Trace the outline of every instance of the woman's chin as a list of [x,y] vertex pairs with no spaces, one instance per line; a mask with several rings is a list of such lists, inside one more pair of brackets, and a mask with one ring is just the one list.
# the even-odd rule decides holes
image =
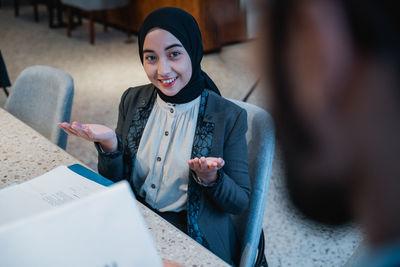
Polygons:
[[174,96],[179,93],[180,89],[178,90],[172,88],[168,88],[162,87],[160,86],[159,88],[161,92],[165,95],[170,97]]

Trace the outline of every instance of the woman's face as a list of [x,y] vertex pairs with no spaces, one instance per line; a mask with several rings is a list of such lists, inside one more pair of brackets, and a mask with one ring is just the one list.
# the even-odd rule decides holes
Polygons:
[[191,78],[192,72],[192,66],[190,58],[187,52],[179,40],[169,32],[159,28],[155,28],[146,35],[143,46],[143,63],[144,69],[148,77],[152,84],[162,91],[162,93],[168,96],[174,96],[188,83]]

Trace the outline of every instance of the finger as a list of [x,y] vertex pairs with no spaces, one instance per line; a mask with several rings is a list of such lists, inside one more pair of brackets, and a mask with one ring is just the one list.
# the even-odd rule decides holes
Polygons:
[[97,141],[93,136],[92,131],[91,133],[90,129],[85,129],[85,127],[82,131],[82,134],[83,132],[85,138],[92,141]]
[[82,137],[86,137],[86,134],[84,132],[81,124],[76,122],[73,122],[71,126],[72,130],[74,130],[77,134],[78,135]]
[[200,162],[200,166],[203,171],[207,169],[208,169],[208,163],[205,157],[201,157],[199,161]]
[[220,162],[221,168],[225,165],[225,161],[221,158],[220,157],[221,163]]
[[56,124],[59,125],[61,128],[61,126],[66,127],[70,127],[70,124],[67,122],[62,122],[60,123],[60,122]]
[[72,128],[78,131],[82,132],[83,130],[83,125],[81,123],[74,121],[71,125]]
[[63,123],[57,123],[58,126],[62,129],[66,128],[65,127]]
[[217,165],[218,169],[222,168],[224,166],[225,162],[222,158],[218,158],[216,164],[217,162]]
[[63,131],[70,135],[77,136],[74,132],[71,131],[67,128],[62,128]]
[[80,131],[75,127],[74,129],[74,126],[71,126],[70,131],[74,133],[76,135],[81,137],[82,135]]
[[72,126],[74,126],[78,128],[82,128],[82,124],[76,121],[73,121],[72,124]]
[[83,124],[85,125],[82,125],[83,130],[88,137],[95,139],[95,134],[91,128],[87,125]]
[[208,157],[206,158],[207,164],[206,166],[208,170],[216,170],[218,169],[217,165],[218,165],[216,161],[217,158],[212,157]]
[[209,170],[211,170],[218,169],[217,165],[219,165],[215,162],[211,162],[207,164],[209,165],[207,166]]
[[61,122],[63,123],[57,123],[58,126],[63,129],[69,129],[70,128],[70,124],[65,122]]
[[200,160],[197,158],[195,158],[193,159],[194,163],[194,167],[196,170],[200,170],[201,168],[200,164]]
[[73,135],[77,136],[76,135],[75,132],[71,131],[69,127],[66,127],[62,125],[59,125],[60,128],[68,134]]
[[193,170],[194,167],[193,160],[189,159],[191,160],[188,160],[188,162],[189,168]]
[[215,160],[216,162],[218,158],[214,157],[207,157],[207,160],[215,162]]
[[93,142],[97,142],[102,141],[99,138],[95,137],[95,135],[91,129],[85,125],[83,125],[82,134],[85,136],[81,136],[84,138],[88,140]]

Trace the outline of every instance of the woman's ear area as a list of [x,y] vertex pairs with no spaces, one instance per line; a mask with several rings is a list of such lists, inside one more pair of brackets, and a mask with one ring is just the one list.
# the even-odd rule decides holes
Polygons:
[[308,167],[317,173],[340,171],[346,172],[353,156],[353,152],[349,150],[352,139],[348,134],[350,130],[351,118],[347,117],[349,105],[355,102],[358,95],[362,93],[359,86],[355,85],[353,76],[357,71],[359,61],[349,34],[349,28],[344,16],[342,7],[336,1],[310,0],[296,6],[289,22],[288,37],[284,56],[290,91],[291,103],[298,119],[306,128],[313,138],[315,149],[309,159]]
[[355,65],[354,62],[355,57],[351,39],[349,37],[348,30],[341,6],[334,1],[317,1],[311,0],[301,5],[297,5],[293,12],[294,14],[289,22],[289,32],[287,44],[286,63],[289,82],[293,92],[292,97],[296,109],[305,120],[312,120],[316,117],[328,115],[327,113],[339,108],[336,104],[341,102],[340,98],[344,97],[347,93],[345,91]]

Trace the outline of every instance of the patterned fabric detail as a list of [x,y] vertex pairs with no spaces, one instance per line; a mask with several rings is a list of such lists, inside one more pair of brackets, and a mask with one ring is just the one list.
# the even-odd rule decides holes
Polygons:
[[[206,157],[209,155],[211,147],[214,129],[214,123],[208,122],[203,121],[208,94],[208,93],[205,89],[202,94],[199,111],[195,135],[193,143],[192,158],[197,157],[199,158],[203,156]],[[188,191],[188,196],[187,213],[188,219],[188,235],[201,244],[207,248],[210,248],[206,240],[200,231],[198,224],[198,219],[200,210],[201,190],[201,186],[195,182],[193,178],[189,178]]]
[[129,149],[131,161],[130,162],[130,168],[129,172],[133,174],[133,163],[135,159],[143,132],[146,124],[151,112],[157,95],[155,90],[147,106],[143,107],[137,109],[136,113],[132,117],[132,121],[126,138],[127,140],[127,144]]

